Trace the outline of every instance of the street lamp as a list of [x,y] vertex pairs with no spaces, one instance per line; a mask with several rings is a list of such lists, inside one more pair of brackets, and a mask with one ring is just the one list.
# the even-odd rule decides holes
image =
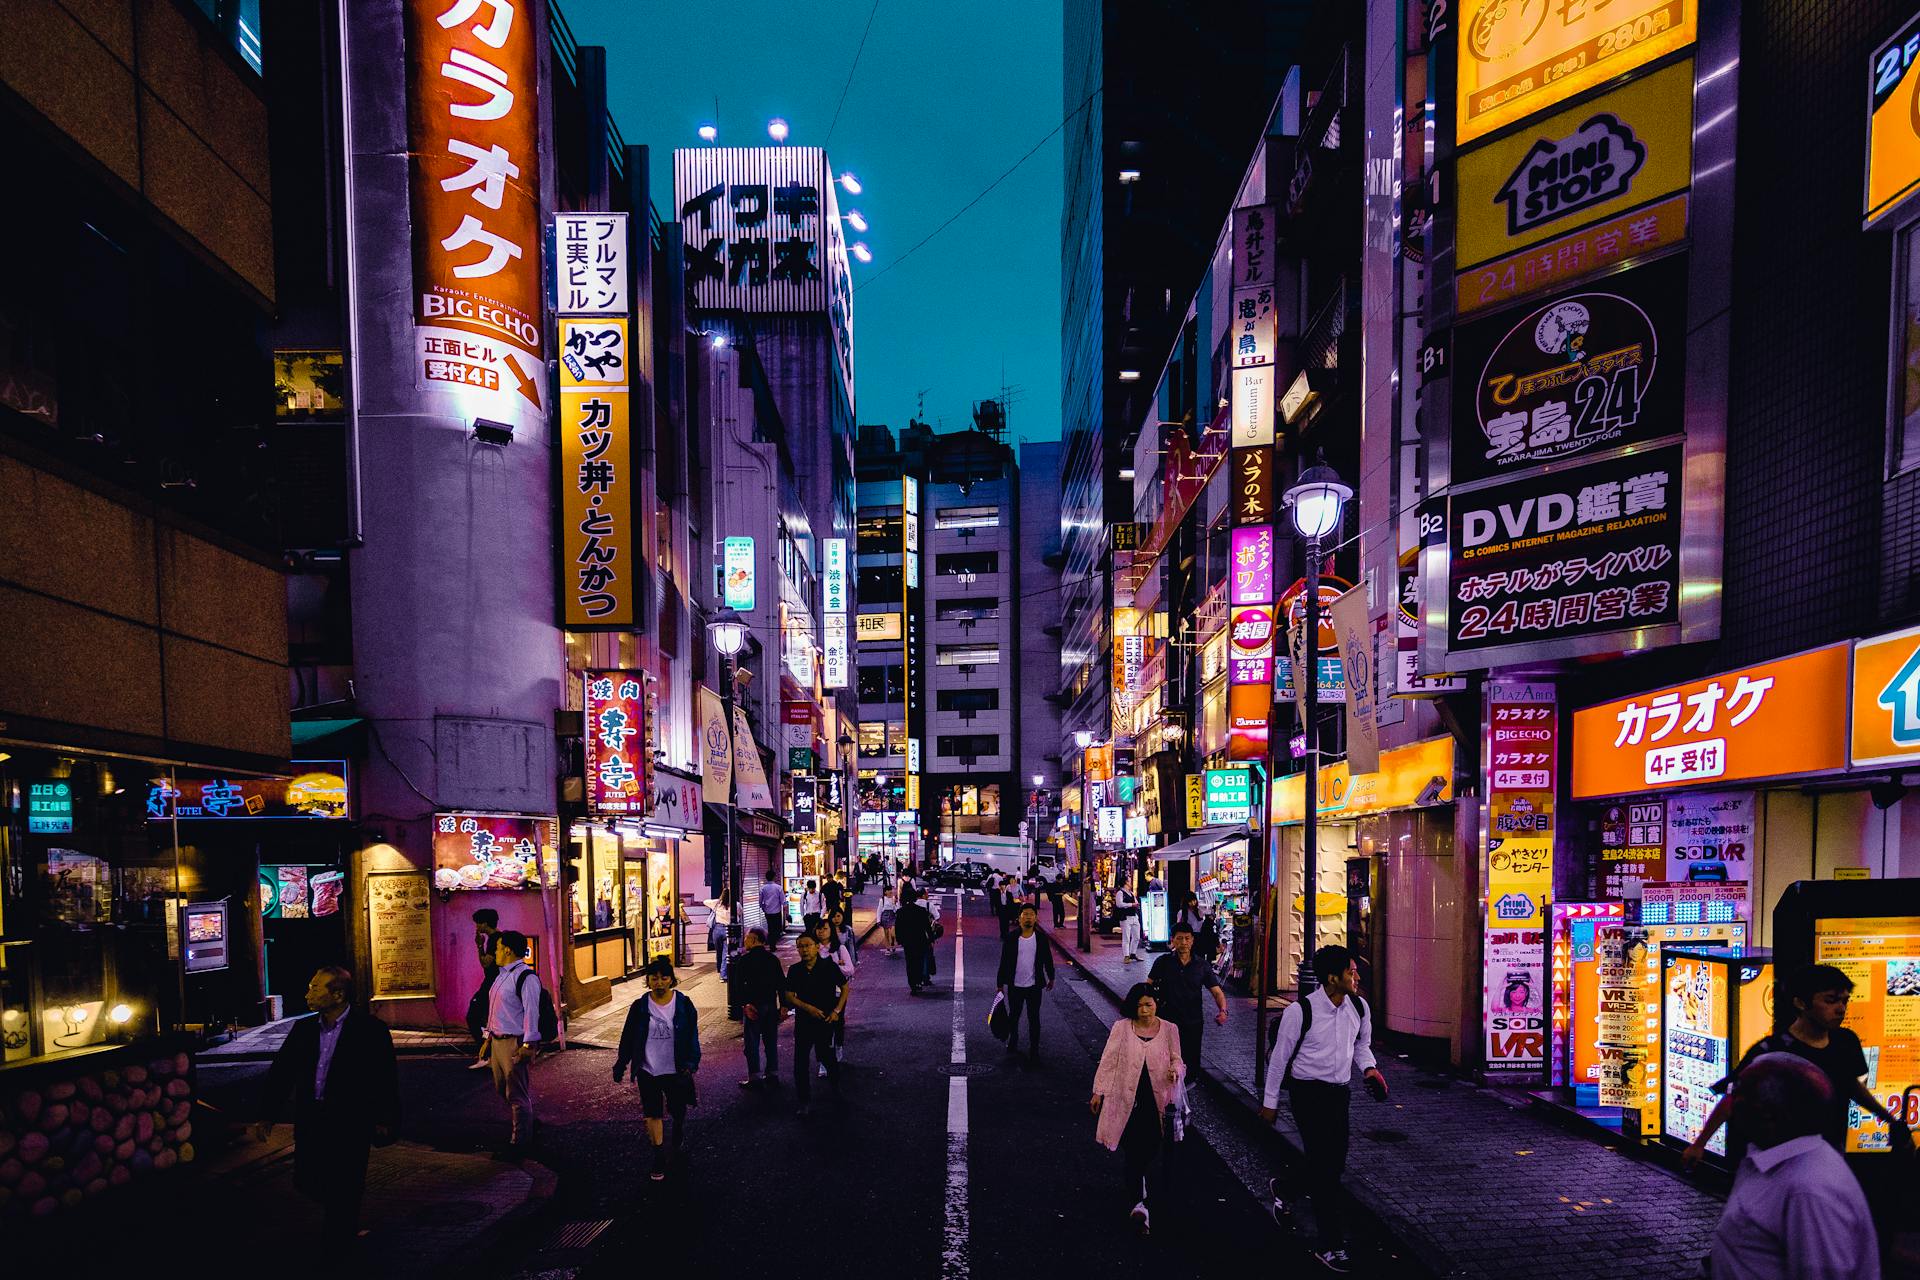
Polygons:
[[1093,733],[1088,730],[1080,730],[1075,732],[1074,739],[1076,747],[1083,751],[1089,749],[1093,742]]
[[[1317,772],[1318,768],[1317,683],[1320,566],[1323,540],[1338,533],[1345,504],[1354,494],[1319,454],[1315,462],[1283,496],[1297,534],[1305,542],[1306,558],[1302,652],[1306,669],[1293,672],[1301,692],[1305,743],[1305,802],[1303,822],[1303,951],[1298,980],[1302,999],[1312,988],[1311,957],[1317,942]],[[1275,763],[1269,763],[1270,779],[1276,774]],[[1263,815],[1263,825],[1270,825],[1270,815]]]
[[727,933],[728,954],[740,950],[744,937],[744,905],[746,898],[741,847],[738,837],[737,810],[737,772],[735,768],[733,735],[735,718],[734,701],[737,656],[744,646],[747,630],[745,621],[731,606],[724,606],[708,620],[708,629],[715,648],[722,658],[721,696],[729,761],[728,768],[726,852],[729,882],[733,890],[733,901]]

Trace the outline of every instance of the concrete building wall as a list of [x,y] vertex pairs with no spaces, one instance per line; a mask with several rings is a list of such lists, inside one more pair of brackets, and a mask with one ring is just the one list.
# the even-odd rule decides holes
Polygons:
[[1018,652],[1015,687],[1017,760],[1017,781],[1029,789],[1035,776],[1044,777],[1046,787],[1057,792],[1061,776],[1061,718],[1059,705],[1047,696],[1056,690],[1061,644],[1061,587],[1057,556],[1060,548],[1060,444],[1056,441],[1022,443],[1019,449],[1017,497],[1018,595],[1013,602],[1012,621]]
[[[416,387],[408,291],[395,285],[412,280],[408,207],[408,146],[401,4],[389,0],[355,10],[350,156],[353,195],[355,412],[362,543],[350,551],[355,692],[374,743],[360,780],[361,805],[388,837],[379,858],[431,867],[430,817],[437,808],[461,808],[539,814],[557,812],[553,711],[566,704],[564,642],[556,621],[555,561],[552,548],[553,460],[545,432],[521,432],[504,448],[474,441],[457,393],[424,393]],[[385,1005],[381,1015],[405,1025],[461,1022],[469,990],[450,978],[437,982],[437,999]],[[468,901],[436,910],[437,972],[452,976],[469,957]],[[542,192],[554,191],[551,149],[543,147]],[[545,5],[529,4],[523,12],[541,30],[544,55]],[[540,895],[521,894],[501,916],[519,915]],[[543,976],[549,979],[558,947],[546,946]]]

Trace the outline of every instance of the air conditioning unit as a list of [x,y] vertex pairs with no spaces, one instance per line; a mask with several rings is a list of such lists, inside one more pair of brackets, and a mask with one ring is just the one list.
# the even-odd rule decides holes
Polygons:
[[975,766],[978,762],[978,757],[971,755],[963,755],[958,758],[960,762],[963,766],[970,767]]
[[958,664],[956,668],[961,675],[970,677],[976,672],[976,666],[972,664]]
[[966,709],[958,712],[958,718],[963,721],[971,721],[977,719],[978,712],[976,710]]

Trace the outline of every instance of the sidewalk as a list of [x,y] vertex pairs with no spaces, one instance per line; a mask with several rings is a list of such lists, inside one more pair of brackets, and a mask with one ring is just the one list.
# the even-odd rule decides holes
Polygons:
[[[1428,1266],[1443,1276],[1557,1280],[1614,1280],[1622,1274],[1695,1276],[1722,1208],[1722,1199],[1657,1165],[1624,1154],[1595,1137],[1568,1131],[1494,1091],[1421,1070],[1383,1054],[1380,1065],[1392,1091],[1388,1104],[1376,1104],[1356,1088],[1347,1187],[1362,1207],[1387,1225]],[[1255,1001],[1229,996],[1229,1024],[1207,1022],[1201,1068],[1221,1093],[1252,1111],[1259,1107],[1253,1088]],[[1095,937],[1090,955],[1078,952],[1072,917],[1054,940],[1059,955],[1113,997],[1146,978],[1149,963],[1124,964],[1117,941]],[[1299,1136],[1284,1101],[1275,1127],[1297,1154]]]

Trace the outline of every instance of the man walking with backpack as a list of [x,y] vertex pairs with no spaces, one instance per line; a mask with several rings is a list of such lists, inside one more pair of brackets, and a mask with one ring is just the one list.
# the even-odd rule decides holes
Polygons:
[[[1303,1148],[1306,1192],[1317,1228],[1313,1254],[1328,1270],[1343,1274],[1351,1270],[1344,1239],[1340,1182],[1348,1152],[1351,1076],[1357,1065],[1374,1099],[1384,1099],[1388,1088],[1372,1054],[1370,1014],[1359,992],[1359,968],[1347,948],[1336,945],[1319,948],[1312,957],[1312,969],[1320,987],[1290,1006],[1280,1016],[1268,1061],[1261,1117],[1270,1124],[1276,1117],[1280,1089],[1286,1087]],[[1286,1207],[1276,1191],[1272,1208],[1277,1219]]]
[[495,1089],[508,1104],[510,1115],[510,1154],[523,1153],[537,1125],[530,1083],[530,1065],[539,1045],[557,1034],[557,1020],[539,978],[524,960],[529,948],[525,935],[513,929],[496,934],[496,959],[500,969],[492,989],[487,1023],[489,1059]]

